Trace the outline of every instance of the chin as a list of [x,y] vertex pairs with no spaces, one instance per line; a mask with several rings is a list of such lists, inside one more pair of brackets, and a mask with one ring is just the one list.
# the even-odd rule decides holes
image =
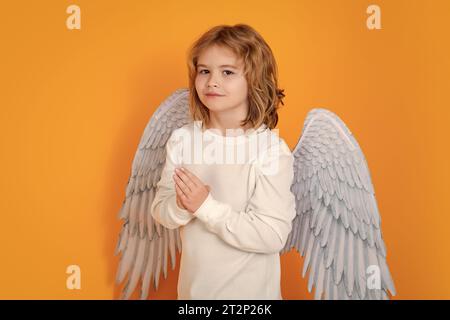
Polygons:
[[222,109],[219,105],[219,104],[212,102],[208,102],[208,104],[204,103],[203,104],[209,109],[214,110],[218,110]]

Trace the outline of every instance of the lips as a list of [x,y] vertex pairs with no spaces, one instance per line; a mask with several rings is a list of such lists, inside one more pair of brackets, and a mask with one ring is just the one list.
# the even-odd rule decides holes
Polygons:
[[216,93],[207,93],[206,96],[224,96]]

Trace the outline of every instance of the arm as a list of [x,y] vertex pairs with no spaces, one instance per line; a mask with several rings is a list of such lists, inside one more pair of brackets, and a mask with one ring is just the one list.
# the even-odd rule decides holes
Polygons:
[[188,211],[178,207],[176,200],[176,194],[174,182],[172,178],[178,157],[181,153],[181,143],[177,143],[175,139],[177,135],[174,130],[166,144],[166,159],[164,167],[161,173],[161,178],[157,185],[157,190],[150,211],[153,218],[163,226],[169,229],[174,229],[186,224],[195,217]]
[[[287,145],[282,146],[275,156],[265,157],[261,164],[257,166],[257,177],[255,189],[245,211],[235,211],[230,205],[216,201],[210,193],[199,208],[194,212],[194,216],[203,221],[208,229],[216,234],[230,245],[244,251],[259,253],[276,253],[282,251],[292,227],[292,221],[296,215],[295,204],[295,197],[290,188],[293,181],[293,157]],[[263,169],[277,164],[278,168],[275,173],[269,174]]]

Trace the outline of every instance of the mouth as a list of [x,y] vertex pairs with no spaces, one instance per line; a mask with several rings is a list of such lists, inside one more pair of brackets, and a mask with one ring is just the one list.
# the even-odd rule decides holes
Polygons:
[[221,97],[224,95],[216,94],[204,94],[208,97]]

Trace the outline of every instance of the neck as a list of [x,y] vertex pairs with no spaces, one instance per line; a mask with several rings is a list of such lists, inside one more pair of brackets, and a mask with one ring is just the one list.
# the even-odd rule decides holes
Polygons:
[[219,130],[224,137],[226,134],[226,130],[241,129],[245,131],[252,128],[252,124],[248,122],[245,126],[241,126],[242,119],[246,116],[239,114],[237,117],[236,114],[216,112],[210,112],[210,119],[209,123],[205,124],[205,129],[209,129],[213,128]]

